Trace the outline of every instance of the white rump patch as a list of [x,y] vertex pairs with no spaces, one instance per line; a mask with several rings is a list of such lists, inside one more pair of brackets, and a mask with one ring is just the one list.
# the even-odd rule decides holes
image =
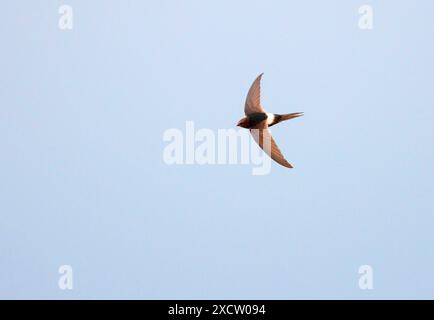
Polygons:
[[267,124],[269,125],[273,123],[275,119],[275,117],[273,113],[266,113],[267,115]]

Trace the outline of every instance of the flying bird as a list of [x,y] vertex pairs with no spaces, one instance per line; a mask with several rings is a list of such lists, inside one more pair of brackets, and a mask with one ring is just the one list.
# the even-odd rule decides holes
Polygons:
[[270,133],[268,128],[280,122],[302,116],[302,112],[283,114],[267,113],[260,102],[260,83],[263,73],[261,73],[255,80],[251,86],[247,95],[244,112],[246,116],[239,121],[237,125],[238,126],[249,129],[255,141],[272,159],[281,165],[288,168],[293,168],[293,166],[285,159]]

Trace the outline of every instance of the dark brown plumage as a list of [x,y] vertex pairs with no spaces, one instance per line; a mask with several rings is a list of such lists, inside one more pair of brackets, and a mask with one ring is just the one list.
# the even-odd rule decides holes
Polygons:
[[302,116],[301,112],[279,115],[280,114],[267,113],[261,104],[260,99],[260,83],[263,73],[255,79],[248,92],[245,104],[245,113],[246,117],[242,118],[238,123],[239,126],[249,129],[254,139],[263,150],[276,162],[288,168],[293,168],[293,166],[285,159],[270,133],[268,128],[280,122]]

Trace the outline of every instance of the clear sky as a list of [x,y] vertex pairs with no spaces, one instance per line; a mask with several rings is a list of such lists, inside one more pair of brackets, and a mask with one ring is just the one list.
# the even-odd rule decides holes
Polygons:
[[[408,1],[155,1],[25,1],[2,2],[0,19],[0,298],[186,298],[230,298],[280,299],[299,298],[434,298],[434,175],[433,130],[434,108],[434,1]],[[276,126],[272,132],[286,158],[296,167],[292,171],[274,164],[270,175],[252,176],[251,165],[165,165],[163,133],[170,128],[185,129],[186,121],[194,121],[196,128],[232,128],[243,115],[245,95],[253,79],[263,71],[262,104],[270,111],[278,113],[305,111],[305,116]],[[370,265],[375,273],[373,290],[359,289],[359,266]],[[358,8],[366,3],[373,7],[373,30],[360,30]],[[73,290],[61,290],[58,286],[59,266],[70,265],[73,271]],[[64,3],[73,8],[73,30],[59,30],[59,8]]]

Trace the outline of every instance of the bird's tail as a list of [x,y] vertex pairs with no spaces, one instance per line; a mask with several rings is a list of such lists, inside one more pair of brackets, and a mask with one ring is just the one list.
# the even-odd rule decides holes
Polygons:
[[293,113],[280,115],[279,122],[291,119],[298,117],[303,116],[303,112],[296,112],[298,113]]

